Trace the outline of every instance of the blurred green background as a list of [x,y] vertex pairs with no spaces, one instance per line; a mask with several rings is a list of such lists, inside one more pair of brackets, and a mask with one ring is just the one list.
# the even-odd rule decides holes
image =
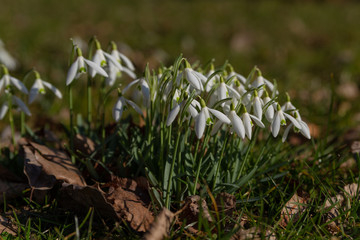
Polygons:
[[[78,37],[87,42],[93,35],[97,36],[105,49],[110,39],[123,44],[121,49],[134,61],[140,75],[148,61],[153,69],[161,63],[169,64],[181,53],[192,61],[200,60],[203,64],[214,57],[218,66],[228,59],[233,65],[236,71],[246,76],[255,64],[262,70],[265,77],[277,80],[281,90],[288,90],[298,107],[306,106],[302,113],[316,123],[322,124],[330,106],[331,86],[339,93],[339,100],[345,99],[348,104],[343,108],[340,101],[336,103],[336,111],[344,111],[338,116],[347,116],[357,110],[352,101],[358,100],[357,91],[360,74],[360,4],[354,1],[202,1],[124,1],[110,0],[106,1],[70,0],[57,1],[51,0],[19,1],[2,0],[0,10],[0,37],[5,43],[7,48],[20,62],[21,66],[15,74],[20,78],[33,67],[40,71],[46,80],[54,82],[61,90],[65,90],[65,80],[71,48],[70,37]],[[357,94],[349,97],[346,89],[336,89],[344,83]]]

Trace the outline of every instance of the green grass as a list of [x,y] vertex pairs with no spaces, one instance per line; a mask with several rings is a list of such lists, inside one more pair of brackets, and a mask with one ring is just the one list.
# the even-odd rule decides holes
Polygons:
[[[128,1],[40,1],[34,2],[21,0],[17,2],[6,0],[0,6],[0,36],[9,50],[22,64],[14,74],[20,78],[34,66],[45,79],[55,83],[61,90],[65,90],[65,81],[71,44],[69,38],[79,36],[86,41],[95,34],[105,47],[110,40],[126,43],[132,50],[125,51],[137,66],[139,75],[145,70],[145,66],[148,61],[151,68],[157,68],[161,62],[170,65],[180,53],[193,61],[199,60],[202,64],[215,57],[217,67],[228,59],[237,71],[246,75],[257,64],[266,77],[277,80],[281,91],[288,89],[295,105],[301,109],[303,118],[319,126],[321,133],[319,137],[295,146],[288,144],[280,144],[280,140],[262,141],[248,154],[249,164],[244,171],[250,173],[252,165],[258,161],[258,170],[236,191],[238,214],[249,216],[248,227],[271,228],[279,239],[322,239],[332,237],[323,221],[324,213],[321,208],[327,198],[335,196],[346,184],[358,181],[359,169],[340,169],[340,165],[351,156],[344,134],[349,128],[358,124],[356,116],[360,109],[356,103],[360,98],[350,99],[338,95],[336,91],[347,75],[358,87],[360,72],[360,33],[358,29],[360,5],[355,2],[334,3],[330,2],[287,3],[283,1],[260,1],[256,3],[249,1]],[[19,215],[17,221],[14,213],[8,212],[18,226],[21,236],[30,236],[36,239],[62,239],[68,236],[74,237],[76,227],[73,213],[58,210],[55,201],[47,205],[31,203],[28,196],[11,203],[16,210],[25,205],[32,209],[28,213]],[[104,230],[104,225],[95,218],[93,223],[85,216],[79,216],[79,224],[84,223],[80,231],[81,238],[108,236],[113,238],[127,236],[130,240],[142,237],[124,224]],[[310,194],[310,201],[305,212],[298,221],[284,228],[280,226],[280,210],[298,189]],[[338,220],[346,224],[337,236],[356,239],[359,235],[359,201],[353,201],[351,209],[342,211]],[[29,125],[34,129],[39,127],[36,123],[45,110],[51,118],[66,105],[66,94],[63,101],[58,101],[50,94],[45,101],[38,102],[38,106],[30,108],[34,116],[29,119]],[[219,224],[212,224],[203,219],[202,229],[205,233],[204,239],[214,237],[212,229],[216,228],[218,233],[225,238],[229,234],[224,231],[228,223],[238,220],[223,217]],[[129,149],[121,149],[120,157],[132,153],[141,153],[146,143],[143,139],[133,138]],[[12,157],[2,150],[2,163],[17,172],[22,173],[21,164],[15,166],[7,161]],[[186,230],[173,226],[169,238],[192,238],[185,234]],[[143,156],[134,154],[129,164],[135,176]],[[231,174],[225,171],[220,174],[222,183],[230,183]],[[342,115],[338,114],[343,103],[350,103],[350,108]],[[226,184],[214,190],[214,195],[224,189],[231,192],[231,186]],[[118,136],[109,145],[113,146],[130,136]],[[79,113],[86,100],[75,102],[75,108]],[[223,169],[234,168],[231,161],[222,161]],[[67,126],[67,114],[55,116]],[[211,203],[205,187],[198,192]],[[76,82],[73,89],[84,89],[85,83]],[[126,169],[119,168],[119,174],[125,177]],[[174,199],[173,208],[179,205],[181,199]],[[212,216],[216,219],[216,212],[211,209]],[[213,150],[222,148],[213,144]],[[106,120],[112,116],[107,112]],[[213,161],[209,156],[206,163]],[[114,95],[109,101],[115,100]]]

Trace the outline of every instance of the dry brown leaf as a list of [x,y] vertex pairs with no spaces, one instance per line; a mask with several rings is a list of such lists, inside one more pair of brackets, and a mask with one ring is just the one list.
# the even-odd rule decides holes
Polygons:
[[[199,219],[200,214],[202,214],[202,218],[206,219],[210,222],[212,222],[213,221],[209,212],[208,207],[206,201],[199,196],[198,195],[194,195],[192,196],[188,196],[185,200],[184,209],[182,213],[180,215],[180,219],[182,219],[182,221],[186,221],[186,224],[197,222]],[[197,224],[193,225],[196,229]]]
[[145,240],[160,240],[168,236],[169,229],[174,217],[176,215],[166,208],[163,208],[162,210],[156,218],[151,227],[149,231],[144,237]]
[[286,203],[281,212],[280,218],[280,222],[281,226],[286,227],[289,222],[291,221],[295,222],[300,218],[301,214],[305,211],[307,207],[305,204],[307,203],[307,199],[306,197],[302,197],[295,193],[290,200]]
[[101,216],[106,219],[110,219],[113,220],[117,219],[117,215],[114,209],[110,203],[106,200],[105,193],[97,186],[80,186],[63,183],[60,192],[60,197],[59,201],[62,207],[66,209],[72,210],[77,212],[81,211],[86,214],[90,207],[94,207],[95,211]]
[[8,219],[7,218],[0,215],[0,234],[4,234],[2,233],[6,232],[11,235],[16,236],[17,232],[17,226],[15,225]]
[[351,183],[353,184],[349,184],[344,187],[344,192],[346,196],[351,198],[358,197],[359,197],[360,193],[360,186],[356,183]]
[[231,215],[234,210],[235,210],[236,206],[236,199],[234,195],[223,192],[221,193],[219,193],[216,198],[216,203],[219,210],[220,211],[224,211],[226,215]]
[[351,152],[354,154],[359,154],[360,152],[360,141],[354,141],[353,143],[352,141],[351,148]]
[[151,223],[155,220],[152,214],[149,210],[151,201],[148,193],[148,189],[144,189],[142,184],[139,185],[135,180],[124,178],[113,177],[108,194],[107,195],[107,199],[112,205],[119,217],[124,219],[129,222],[131,227],[135,230],[141,232],[145,232],[149,230]]
[[265,239],[272,240],[276,240],[276,235],[270,230],[269,229],[265,231],[264,235],[262,235],[262,233],[260,229],[256,227],[251,227],[253,228],[245,229],[241,229],[231,237],[231,240],[245,240],[249,239],[258,240]]
[[91,139],[77,133],[74,139],[74,145],[75,149],[86,155],[89,155],[94,152],[96,147],[94,142]]
[[25,162],[24,160],[24,172],[28,179],[30,186],[36,189],[43,190],[51,189],[54,185],[56,181],[62,181],[67,183],[76,185],[81,186],[86,186],[85,182],[79,171],[71,162],[69,158],[66,153],[46,147],[46,146],[38,144],[33,142],[29,142],[30,145],[23,145]]
[[0,166],[0,204],[2,204],[4,200],[4,196],[6,200],[7,199],[13,198],[21,195],[23,190],[25,190],[29,185],[23,182],[22,180],[7,169],[1,165]]

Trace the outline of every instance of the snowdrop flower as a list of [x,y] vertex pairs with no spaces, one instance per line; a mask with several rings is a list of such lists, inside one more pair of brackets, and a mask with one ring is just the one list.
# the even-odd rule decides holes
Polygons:
[[261,122],[263,112],[262,109],[262,103],[258,95],[258,94],[257,90],[254,90],[254,94],[252,104],[254,112],[254,114]]
[[242,120],[244,125],[245,133],[249,140],[251,140],[252,136],[252,132],[253,120],[256,124],[256,125],[262,128],[265,128],[265,126],[258,117],[257,117],[253,115],[248,113],[246,109],[245,105],[242,105],[242,109],[243,113],[242,116]]
[[282,142],[286,142],[284,141],[286,140],[288,135],[291,128],[294,127],[295,132],[301,131],[300,132],[301,134],[308,139],[311,139],[310,130],[308,126],[305,122],[301,120],[300,116],[295,112],[295,118],[299,123],[301,125],[301,129],[296,128],[293,123],[289,124],[289,125],[285,130],[282,138]]
[[272,99],[269,96],[267,91],[265,89],[265,98],[263,99],[264,105],[264,106],[268,106],[267,107],[265,111],[265,116],[268,122],[272,122],[274,115],[274,107],[272,103]]
[[202,82],[207,80],[207,78],[202,74],[192,69],[190,65],[186,60],[186,66],[184,70],[185,76],[185,77],[189,82],[191,86],[197,90],[201,91],[205,90],[204,89]]
[[[117,48],[116,44],[113,42],[111,42],[112,49],[111,53],[112,61],[110,61],[108,65],[109,69],[109,77],[106,79],[107,85],[111,86],[114,84],[117,77],[121,76],[121,72],[125,72],[128,76],[135,80],[136,76],[134,72],[135,69],[133,65],[129,59],[123,54],[118,51]],[[121,65],[123,62],[125,66]],[[115,60],[115,64],[114,61],[112,60]]]
[[300,130],[302,129],[302,126],[295,118],[288,114],[284,112],[283,111],[280,106],[281,105],[277,104],[277,111],[274,116],[273,120],[271,124],[271,131],[274,137],[275,137],[278,135],[280,128],[281,125],[286,125],[286,121],[285,117],[291,121],[294,126]]
[[207,80],[206,81],[204,84],[206,83],[206,87],[205,87],[206,92],[207,92],[211,91],[212,87],[220,80],[220,77],[217,75],[213,76],[210,80],[209,78],[213,73],[214,75],[215,70],[214,67],[215,66],[211,63],[209,72],[206,75]]
[[219,111],[214,109],[208,108],[205,103],[203,99],[200,99],[201,109],[195,119],[195,132],[199,140],[200,139],[201,139],[203,135],[205,128],[206,124],[208,124],[212,123],[212,120],[210,116],[210,113],[223,122],[227,124],[231,123],[230,119],[225,115]]
[[[188,100],[180,101],[182,102],[178,103],[179,101],[176,102],[174,107],[173,107],[169,113],[166,124],[168,126],[170,126],[175,119],[178,114],[182,108],[186,105],[187,101],[189,101],[187,92],[184,93],[185,97],[184,98]],[[193,99],[192,98],[191,102],[188,107],[187,111],[190,115],[190,116],[194,118],[198,115],[198,110],[197,112],[196,108],[200,109],[201,107],[200,103],[197,100]]]
[[[21,111],[25,113],[26,115],[31,116],[30,110],[28,108],[23,101],[19,98],[13,95],[12,98],[12,105],[17,105],[20,110]],[[5,102],[2,106],[0,110],[0,119],[3,119],[9,109],[8,102]]]
[[[251,88],[259,88],[261,86],[267,86],[272,93],[274,91],[274,87],[273,83],[272,83],[268,80],[264,78],[261,74],[260,70],[258,68],[257,71],[259,75],[253,82],[251,85]],[[263,93],[264,88],[260,88],[262,89],[259,89],[259,96],[261,97]]]
[[100,65],[94,62],[84,58],[82,55],[81,49],[75,46],[78,57],[77,58],[70,67],[70,68],[67,75],[66,84],[67,86],[71,84],[73,80],[79,78],[81,74],[85,73],[87,70],[87,68],[94,70],[97,73],[105,77],[108,77],[108,75],[105,71],[105,70],[100,67]]
[[14,77],[10,76],[7,67],[4,65],[2,65],[3,76],[2,77],[0,80],[0,92],[4,86],[6,88],[4,89],[9,89],[11,85],[15,86],[17,88],[22,92],[25,94],[28,94],[28,91],[24,84],[19,80]]
[[142,77],[142,78],[137,79],[128,84],[128,86],[127,86],[123,89],[123,93],[127,92],[129,88],[133,86],[134,85],[138,85],[139,89],[140,88],[145,101],[146,106],[150,101],[150,89],[148,83],[145,78],[146,77]]
[[246,84],[247,80],[244,76],[240,74],[235,72],[232,66],[233,65],[228,64],[228,65],[230,69],[230,73],[228,75],[227,80],[231,78],[236,78],[234,79],[238,80],[244,85]]
[[29,97],[29,104],[30,104],[34,101],[36,97],[39,93],[44,94],[45,94],[45,87],[49,88],[57,97],[61,99],[62,97],[62,95],[60,91],[54,86],[50,83],[45,81],[40,78],[40,74],[36,71],[34,71],[35,77],[36,78],[35,81],[30,90]]
[[233,103],[231,103],[230,107],[230,111],[228,115],[229,119],[230,119],[233,130],[237,133],[237,135],[243,139],[245,138],[245,130],[243,122],[240,117],[236,114]]
[[[225,83],[223,77],[220,77],[220,85],[217,90],[218,90],[217,97],[218,95],[218,101],[225,99],[229,97],[229,92],[231,92],[233,97],[234,96],[236,99],[240,99],[240,95],[236,90],[229,86]],[[224,107],[225,103],[221,103],[221,106]]]
[[142,110],[133,102],[123,97],[119,89],[118,92],[119,96],[112,110],[112,114],[115,121],[118,122],[119,122],[122,116],[123,111],[127,108],[128,105],[130,105],[135,111],[141,115],[143,115]]
[[6,49],[5,50],[4,44],[0,38],[0,63],[3,63],[8,69],[13,70],[16,68],[17,64],[16,60],[10,55]]

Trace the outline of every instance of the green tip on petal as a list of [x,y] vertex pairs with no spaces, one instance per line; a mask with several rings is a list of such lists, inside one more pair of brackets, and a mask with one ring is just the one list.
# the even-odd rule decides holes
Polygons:
[[279,103],[277,103],[277,111],[280,111],[281,109],[281,105],[280,107]]
[[200,103],[202,108],[205,108],[206,106],[205,101],[200,97],[199,96],[200,100]]
[[8,75],[9,73],[7,67],[3,64],[1,64],[1,67],[3,71],[4,75]]
[[257,90],[254,90],[254,97],[258,97],[258,93]]
[[230,64],[228,64],[228,65],[230,72],[234,72],[234,69],[232,65]]
[[231,102],[230,107],[231,112],[232,111],[235,110],[235,107],[233,102]]
[[117,46],[115,42],[113,41],[110,42],[110,43],[112,50],[117,50]]
[[269,97],[269,95],[266,89],[265,90],[265,86],[264,89],[265,97]]
[[258,76],[262,76],[261,70],[257,67],[255,67],[255,70],[258,74]]
[[294,111],[294,116],[297,120],[299,117],[299,115],[297,111]]
[[236,80],[234,82],[237,87],[240,87],[241,85],[240,81]]
[[247,110],[244,104],[241,104],[240,108],[240,112],[241,114],[246,113],[247,113]]
[[282,126],[286,125],[286,120],[282,119],[281,121],[281,125],[284,125]]
[[288,93],[286,91],[286,101],[289,102],[290,102],[290,97]]
[[39,91],[41,94],[45,94],[46,93],[44,88],[40,88],[42,89],[39,89]]
[[185,67],[187,68],[191,68],[191,66],[189,62],[185,59]]
[[210,70],[214,71],[215,69],[214,64],[212,62],[210,65]]
[[40,75],[38,71],[34,70],[34,74],[36,79],[40,79]]
[[101,49],[101,45],[99,41],[95,38],[94,40],[96,49]]
[[224,81],[224,80],[223,76],[220,76],[220,83],[223,83]]
[[80,48],[78,47],[76,47],[76,52],[79,57],[82,56],[82,52]]

